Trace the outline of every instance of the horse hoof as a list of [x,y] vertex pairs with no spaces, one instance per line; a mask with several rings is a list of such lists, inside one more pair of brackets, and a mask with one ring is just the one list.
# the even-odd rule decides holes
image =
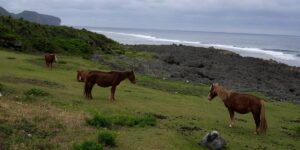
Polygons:
[[230,123],[229,127],[232,128],[233,127]]

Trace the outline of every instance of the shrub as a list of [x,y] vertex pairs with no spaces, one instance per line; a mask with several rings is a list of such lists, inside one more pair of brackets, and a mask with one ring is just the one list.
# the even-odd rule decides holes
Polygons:
[[103,131],[105,132],[101,132],[98,136],[98,142],[106,146],[112,146],[110,147],[116,146],[116,135],[108,131]]
[[48,96],[49,94],[49,93],[41,89],[33,88],[29,90],[24,93],[26,96]]
[[152,115],[146,115],[146,116],[140,119],[139,125],[140,127],[151,126],[155,126],[157,121],[155,117]]
[[75,144],[73,147],[74,150],[103,150],[103,146],[102,145],[97,143],[93,141],[86,141],[79,144]]
[[110,127],[112,126],[112,122],[111,119],[108,118],[100,115],[99,114],[95,115],[93,118],[87,119],[86,120],[87,124],[92,125],[90,126],[101,127]]

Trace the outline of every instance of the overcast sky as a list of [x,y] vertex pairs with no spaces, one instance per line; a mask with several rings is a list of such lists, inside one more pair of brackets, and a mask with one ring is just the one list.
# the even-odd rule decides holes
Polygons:
[[117,27],[146,28],[165,29],[197,30],[204,31],[239,32],[254,33],[286,34],[300,35],[300,0],[0,0],[0,5],[11,12],[18,13],[24,10],[31,10],[46,14],[54,15],[60,17],[63,25],[82,26]]

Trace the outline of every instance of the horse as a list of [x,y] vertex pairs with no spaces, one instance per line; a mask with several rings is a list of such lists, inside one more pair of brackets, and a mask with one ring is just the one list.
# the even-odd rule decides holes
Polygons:
[[235,112],[242,114],[246,114],[250,112],[252,113],[255,122],[256,128],[255,133],[258,134],[262,133],[266,133],[267,128],[268,128],[266,119],[265,114],[265,104],[264,100],[252,95],[235,92],[230,91],[226,89],[217,83],[215,83],[211,85],[208,97],[209,102],[210,101],[217,96],[219,96],[222,100],[227,108],[229,112],[230,118],[230,123],[229,127],[233,127],[234,123],[234,116]]
[[90,71],[77,70],[77,81],[80,82],[85,82],[86,80],[86,78],[88,74]]
[[111,85],[111,94],[109,99],[110,101],[114,101],[115,99],[115,93],[117,85],[119,85],[121,81],[126,80],[124,79],[129,79],[129,81],[133,84],[137,83],[136,82],[135,75],[133,71],[124,71],[126,72],[114,71],[107,72],[99,71],[90,71],[86,78],[84,90],[84,93],[87,99],[92,99],[92,94],[91,92],[94,85],[94,84],[98,84],[98,86],[103,87],[110,87]]
[[45,54],[45,59],[46,67],[49,68],[49,66],[52,70],[52,65],[54,61],[57,62],[57,59],[56,54]]

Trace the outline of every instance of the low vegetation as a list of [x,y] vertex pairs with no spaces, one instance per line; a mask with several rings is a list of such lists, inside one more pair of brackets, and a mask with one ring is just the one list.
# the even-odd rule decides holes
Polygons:
[[103,146],[100,144],[96,142],[92,141],[86,141],[84,142],[83,142],[79,144],[75,144],[73,148],[75,150],[103,150]]
[[112,147],[116,146],[116,135],[114,133],[107,131],[102,131],[104,132],[100,132],[98,136],[98,142],[106,146],[108,146]]
[[84,29],[79,30],[71,27],[61,26],[51,26],[38,24],[23,20],[24,19],[15,19],[11,17],[0,16],[0,46],[20,51],[33,52],[51,52],[62,53],[70,55],[79,55],[86,56],[95,53],[118,54],[124,54],[125,50],[123,46],[116,42],[108,38],[103,35],[94,33]]
[[[78,67],[86,69],[97,69],[106,70],[107,66],[74,56],[68,56],[62,55],[60,60],[67,62],[62,64],[56,63],[52,70],[46,69],[40,55],[10,52],[6,50],[0,50],[0,80],[1,84],[0,90],[3,95],[0,99],[0,147],[3,146],[7,149],[20,149],[24,150],[41,149],[93,149],[132,150],[136,149],[149,150],[157,149],[170,150],[192,150],[205,149],[196,143],[210,130],[218,130],[228,142],[228,149],[270,149],[275,150],[300,148],[299,138],[299,117],[300,111],[299,106],[292,103],[271,101],[266,102],[267,119],[269,126],[266,136],[253,135],[255,127],[251,114],[245,115],[237,114],[234,128],[228,128],[229,116],[226,108],[219,98],[208,102],[207,97],[209,87],[205,85],[157,78],[136,74],[138,84],[134,85],[127,81],[121,83],[118,87],[116,94],[117,100],[113,102],[109,102],[110,89],[95,86],[93,92],[94,100],[86,100],[83,94],[83,83],[76,82],[76,71]],[[35,99],[30,102],[20,100],[20,97],[25,97],[25,93],[29,93]],[[9,88],[9,94],[3,94]],[[33,64],[31,60],[37,60]],[[11,57],[16,59],[5,59]],[[70,69],[62,69],[66,67]],[[254,90],[254,94],[258,95]]]
[[157,121],[155,117],[151,115],[138,116],[130,115],[120,115],[108,117],[103,115],[95,114],[93,117],[86,120],[87,124],[97,127],[104,127],[109,128],[113,126],[121,126],[136,127],[155,126]]

